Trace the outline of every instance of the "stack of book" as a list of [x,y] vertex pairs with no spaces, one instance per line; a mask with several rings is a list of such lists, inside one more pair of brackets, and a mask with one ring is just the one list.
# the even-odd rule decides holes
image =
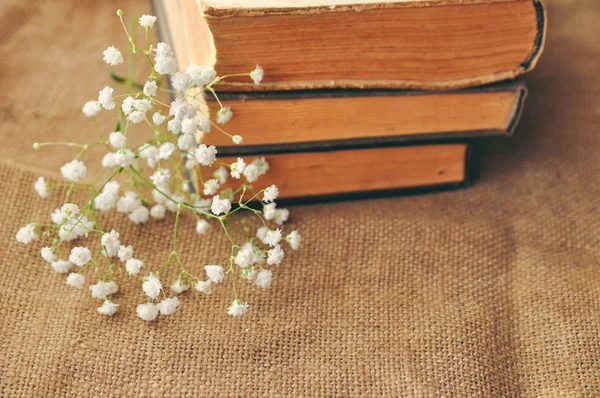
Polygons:
[[[210,133],[204,137],[205,143],[216,145],[221,156],[265,156],[271,167],[268,182],[278,185],[281,197],[306,199],[374,195],[459,188],[468,185],[471,168],[471,141],[479,137],[512,134],[520,116],[527,90],[519,76],[534,68],[543,48],[545,32],[545,12],[540,0],[396,0],[385,2],[373,0],[154,0],[155,11],[165,23],[160,26],[162,39],[174,49],[181,70],[190,64],[214,65],[220,75],[252,71],[257,63],[265,69],[264,81],[257,86],[247,77],[233,77],[214,87],[222,101],[231,107],[236,116],[226,125],[229,132],[244,136],[243,145],[235,146],[227,136]],[[207,107],[216,113],[220,106],[207,98]]]

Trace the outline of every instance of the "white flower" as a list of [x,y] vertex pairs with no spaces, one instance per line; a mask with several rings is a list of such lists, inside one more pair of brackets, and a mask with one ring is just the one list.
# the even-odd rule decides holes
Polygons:
[[142,15],[139,19],[139,24],[146,29],[152,28],[156,21],[158,17],[151,15],[144,14],[146,15]]
[[212,204],[211,206],[211,210],[215,215],[219,215],[223,213],[225,214],[229,212],[231,208],[231,203],[229,200],[225,199],[220,199],[219,195],[215,195],[213,198]]
[[181,130],[183,133],[192,135],[196,133],[197,128],[198,124],[198,119],[196,118],[186,118],[182,120],[181,125]]
[[114,98],[113,97],[114,89],[108,86],[106,86],[99,92],[98,101],[100,104],[104,109],[111,110],[115,108]]
[[272,220],[275,216],[276,210],[276,203],[270,203],[267,205],[263,206],[263,214],[266,220]]
[[256,285],[262,288],[266,288],[270,286],[272,279],[272,271],[266,269],[262,269],[256,276],[256,280],[255,281]]
[[157,83],[154,81],[148,81],[144,84],[143,91],[144,95],[149,96],[147,97],[152,97],[156,95],[158,87]]
[[266,244],[266,236],[268,229],[268,228],[263,226],[263,227],[258,228],[257,231],[256,235],[260,240],[262,242]]
[[241,173],[243,173],[246,167],[246,164],[242,158],[238,157],[236,162],[232,163],[231,166],[231,176],[234,178],[238,179],[241,177]]
[[188,151],[192,146],[194,142],[194,136],[191,134],[184,134],[186,133],[179,135],[178,142],[178,146],[180,150],[184,151]]
[[82,109],[83,114],[87,117],[92,117],[97,115],[102,108],[98,101],[87,101],[84,105]]
[[150,216],[156,219],[163,219],[165,216],[166,209],[163,205],[159,204],[157,204],[150,209]]
[[134,111],[126,118],[133,123],[140,123],[145,120],[145,115],[143,112],[139,111]]
[[284,257],[284,252],[279,245],[276,245],[273,249],[269,250],[268,253],[267,264],[271,265],[280,264]]
[[222,266],[218,265],[205,265],[205,270],[210,281],[214,283],[218,283],[222,281],[224,278],[224,271]]
[[195,289],[200,292],[206,294],[211,294],[212,290],[211,283],[210,279],[205,281],[198,281],[195,285]]
[[217,112],[216,117],[217,123],[222,124],[224,124],[228,122],[233,116],[233,111],[232,113],[230,106],[225,106],[227,107],[223,107]]
[[167,142],[162,144],[159,148],[158,154],[158,158],[164,160],[168,159],[174,152],[176,150],[176,146],[172,143],[171,142]]
[[257,63],[256,67],[250,74],[251,79],[253,80],[255,85],[259,85],[261,82],[264,76],[264,72],[263,68],[259,65]]
[[279,229],[275,229],[277,230],[271,230],[267,231],[264,242],[266,243],[273,247],[277,245],[281,239],[282,237],[281,230]]
[[257,167],[258,171],[258,175],[261,176],[265,174],[269,169],[270,168],[269,164],[264,157],[254,159],[251,164]]
[[168,131],[172,132],[173,134],[177,134],[181,133],[182,120],[179,118],[175,118],[168,121],[167,126]]
[[101,194],[94,198],[94,204],[95,208],[102,211],[106,211],[112,209],[115,205],[119,197],[118,195],[120,187],[118,181],[109,181],[104,187]]
[[24,227],[20,228],[15,237],[20,243],[27,244],[36,239],[38,236],[35,231],[35,225],[33,224],[29,224]]
[[170,286],[170,289],[174,292],[178,294],[183,293],[183,292],[188,290],[190,286],[186,284],[184,284],[180,277]]
[[124,59],[121,53],[116,47],[112,46],[111,46],[104,50],[103,53],[104,57],[103,58],[106,63],[110,65],[115,66],[120,64],[123,63]]
[[289,210],[287,209],[277,209],[275,213],[274,220],[277,225],[281,225],[288,220],[289,216]]
[[234,135],[232,138],[233,143],[237,145],[240,145],[243,141],[243,137],[239,135]]
[[117,211],[123,213],[130,213],[142,205],[141,201],[136,193],[132,191],[126,191],[123,196],[119,198],[116,204]]
[[235,264],[236,264],[242,268],[245,268],[253,264],[256,260],[256,256],[255,256],[253,248],[251,244],[247,245],[244,245],[238,252],[234,260]]
[[208,229],[210,228],[210,224],[205,220],[198,220],[196,226],[196,232],[201,235],[205,234]]
[[143,266],[143,261],[138,259],[132,258],[131,258],[126,261],[126,265],[125,267],[129,275],[133,275],[138,274]]
[[75,218],[79,215],[79,208],[76,204],[70,203],[65,203],[60,209],[56,209],[53,213],[51,217],[52,221],[56,224],[59,225],[64,223]]
[[211,124],[210,120],[207,116],[203,115],[200,115],[197,119],[197,126],[201,131],[205,133],[209,133],[211,128]]
[[247,181],[251,183],[256,181],[260,175],[258,167],[254,164],[252,163],[245,168],[243,173]]
[[243,315],[247,312],[248,308],[248,304],[236,299],[232,303],[232,304],[228,309],[228,314],[232,316],[239,316]]
[[85,282],[85,278],[83,275],[76,273],[70,273],[67,278],[66,280],[66,284],[77,289],[81,289],[84,286]]
[[139,156],[143,159],[145,159],[147,164],[149,168],[155,168],[157,164],[159,158],[158,157],[159,151],[157,147],[150,145],[144,145],[138,149]]
[[190,88],[191,80],[190,76],[186,73],[181,72],[177,72],[173,78],[171,80],[173,88],[180,91],[185,92]]
[[103,168],[108,168],[113,167],[115,166],[114,153],[110,152],[107,152],[103,157],[101,161],[101,164]]
[[167,184],[171,176],[171,174],[169,170],[160,168],[155,171],[150,177],[150,179],[155,185],[159,186],[163,186]]
[[149,209],[143,206],[140,206],[135,209],[129,214],[129,218],[133,223],[138,224],[147,222],[149,219]]
[[166,120],[166,116],[162,115],[158,112],[155,112],[152,118],[155,125],[159,126]]
[[126,139],[125,135],[120,132],[114,132],[110,133],[109,138],[110,145],[117,149],[121,149],[124,145],[125,147]]
[[84,163],[78,160],[74,160],[66,164],[61,167],[61,173],[64,178],[70,181],[77,182],[81,179],[86,177],[87,169]]
[[210,166],[216,159],[217,150],[215,146],[211,145],[212,146],[206,146],[205,144],[201,144],[196,150],[194,155],[197,161],[201,164],[206,166]]
[[157,305],[158,311],[159,309],[160,314],[165,315],[170,315],[174,313],[180,304],[178,297],[175,296],[170,298],[164,299]]
[[66,260],[58,260],[51,263],[51,265],[52,269],[57,273],[65,273],[69,272],[72,267],[72,263],[70,261]]
[[98,312],[103,315],[111,316],[115,314],[117,312],[119,305],[111,302],[110,300],[105,300],[102,306],[98,308],[97,309]]
[[203,192],[206,195],[214,195],[219,188],[219,183],[217,179],[210,179],[204,183],[204,187]]
[[56,257],[51,248],[47,247],[43,247],[41,250],[41,255],[43,259],[49,263],[56,261]]
[[265,189],[264,194],[263,201],[266,203],[272,202],[276,199],[277,199],[279,192],[277,187],[273,184]]
[[130,259],[133,258],[134,252],[134,251],[131,245],[126,246],[122,245],[121,245],[118,251],[117,255],[119,258],[121,262],[125,262]]
[[113,154],[113,161],[115,166],[126,167],[132,164],[134,160],[135,156],[134,152],[128,148],[123,148]]
[[297,250],[299,248],[301,240],[301,235],[297,232],[299,231],[293,230],[286,238],[290,245],[293,250]]
[[257,273],[255,269],[253,268],[246,268],[242,269],[242,274],[241,276],[243,279],[252,280],[254,279]]
[[86,247],[74,247],[71,251],[69,257],[69,261],[78,266],[81,267],[88,263],[91,259],[92,255],[90,250]]
[[227,180],[229,175],[226,168],[224,166],[220,166],[213,174],[213,176],[218,179],[220,184],[224,184]]
[[209,66],[203,66],[195,64],[191,64],[186,68],[186,72],[191,78],[194,84],[200,87],[212,82],[216,77],[216,72],[214,68]]
[[166,44],[161,42],[157,44],[154,69],[160,74],[170,74],[175,73],[177,67],[173,52],[170,47]]
[[159,279],[154,275],[151,272],[148,277],[146,277],[142,285],[142,288],[146,295],[155,300],[159,295],[162,288],[162,285]]
[[123,100],[121,107],[122,110],[125,115],[129,115],[130,114],[134,111],[134,107],[135,99],[131,96],[127,96],[125,100]]
[[98,281],[97,284],[90,286],[91,293],[93,298],[101,299],[105,299],[108,295],[112,295],[118,292],[118,285],[114,281],[106,282],[102,281]]
[[157,306],[151,303],[146,303],[144,304],[139,304],[136,308],[136,312],[139,317],[146,321],[152,321],[158,317],[159,311]]
[[119,248],[120,250],[121,243],[119,239],[119,234],[116,230],[112,230],[108,233],[103,234],[101,239],[101,243],[104,248],[105,249],[101,251],[104,256],[113,257],[117,255]]

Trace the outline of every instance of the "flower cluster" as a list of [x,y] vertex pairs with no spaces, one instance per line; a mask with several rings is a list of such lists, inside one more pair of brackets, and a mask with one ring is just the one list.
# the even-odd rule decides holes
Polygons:
[[[66,191],[62,205],[51,213],[51,223],[30,223],[17,232],[16,239],[26,245],[42,236],[51,237],[51,243],[41,248],[41,256],[55,272],[66,275],[66,284],[76,289],[83,289],[87,282],[92,297],[101,301],[98,313],[111,316],[119,310],[117,277],[124,276],[138,278],[144,300],[136,308],[137,316],[147,321],[175,313],[180,304],[179,296],[189,290],[208,296],[217,284],[231,284],[234,297],[226,312],[232,316],[244,315],[250,306],[237,296],[236,283],[250,283],[258,288],[269,288],[273,277],[272,267],[282,263],[287,248],[298,249],[301,238],[297,230],[285,235],[280,227],[289,218],[289,210],[275,206],[279,191],[275,184],[258,190],[251,185],[268,172],[269,164],[263,157],[249,161],[239,157],[232,163],[220,162],[216,146],[197,143],[197,139],[215,130],[230,137],[234,144],[242,143],[241,135],[231,135],[221,128],[233,117],[232,109],[222,105],[212,86],[233,75],[218,76],[213,66],[191,65],[179,72],[172,49],[166,43],[148,44],[148,32],[156,22],[156,16],[144,15],[138,19],[146,34],[146,48],[138,48],[135,30],[126,28],[119,9],[118,14],[129,41],[128,62],[134,65],[136,54],[150,63],[152,72],[144,84],[133,81],[134,68],[130,66],[127,78],[112,74],[114,81],[125,86],[124,93],[118,95],[114,87],[106,86],[99,91],[97,99],[86,102],[82,109],[83,115],[94,120],[101,112],[115,110],[118,125],[114,131],[101,132],[104,138],[88,144],[56,142],[34,143],[34,149],[59,145],[78,150],[73,159],[60,168],[66,183],[50,184],[41,176],[32,185],[41,198],[47,198],[53,189]],[[162,264],[148,264],[118,231],[102,226],[100,212],[121,212],[134,224],[145,224],[152,220],[174,218],[172,250]],[[184,261],[178,250],[179,229],[183,215],[194,217],[197,235],[207,235],[214,225],[224,232],[231,244],[231,252],[210,262],[197,264],[198,258]],[[93,146],[108,150],[101,161],[103,171],[89,182],[86,164],[80,159]],[[220,106],[214,121],[200,109],[199,100],[206,94],[214,95]],[[150,134],[143,145],[134,147],[129,144],[133,125],[144,125]],[[126,62],[123,53],[113,45],[102,53],[107,65],[116,66]],[[91,194],[84,203],[74,204],[70,199],[76,189],[84,189]],[[263,77],[263,70],[258,64],[253,71],[235,76],[247,76],[259,85]],[[174,99],[170,104],[158,99],[160,92],[170,93]],[[174,91],[163,87],[168,78]]]

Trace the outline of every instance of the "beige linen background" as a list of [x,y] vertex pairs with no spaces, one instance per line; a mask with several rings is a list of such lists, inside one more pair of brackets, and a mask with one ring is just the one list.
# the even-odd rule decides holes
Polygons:
[[[600,397],[600,171],[598,122],[600,114],[600,2],[593,0],[548,0],[549,30],[547,47],[537,70],[526,77],[531,89],[522,124],[513,138],[481,141],[481,175],[468,190],[423,196],[293,207],[291,224],[304,234],[304,246],[275,271],[274,283],[267,292],[247,287],[242,293],[252,306],[246,317],[232,319],[224,314],[231,297],[225,287],[209,297],[188,296],[176,315],[149,324],[135,317],[134,305],[145,300],[137,282],[122,285],[121,310],[113,319],[97,315],[91,294],[72,289],[40,259],[38,250],[18,244],[13,237],[21,224],[46,217],[58,200],[39,201],[31,186],[40,173],[52,177],[70,154],[63,151],[33,152],[30,143],[39,140],[82,140],[97,133],[80,114],[80,106],[108,82],[100,53],[109,44],[125,45],[114,10],[120,5],[130,16],[150,11],[145,0],[123,3],[72,0],[28,2],[11,0],[0,3],[0,213],[0,397],[91,396],[219,396]],[[168,253],[171,221],[138,227],[110,215],[127,242],[135,246],[148,264],[158,264]],[[184,219],[181,240],[185,258],[197,267],[217,257],[227,243],[217,232],[201,238],[194,233],[192,220]]]

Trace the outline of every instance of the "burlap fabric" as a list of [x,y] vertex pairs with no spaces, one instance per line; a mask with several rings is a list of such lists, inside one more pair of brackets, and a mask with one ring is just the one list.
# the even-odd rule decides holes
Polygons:
[[[208,297],[186,297],[176,316],[147,324],[136,317],[133,306],[144,299],[136,283],[122,285],[124,310],[112,319],[95,314],[96,299],[70,288],[40,260],[38,250],[18,244],[12,236],[27,220],[44,218],[57,202],[37,200],[31,185],[40,172],[51,173],[69,156],[58,151],[46,160],[29,150],[31,142],[43,137],[72,139],[96,134],[78,114],[81,104],[106,83],[99,56],[110,41],[122,45],[112,3],[72,0],[57,2],[6,2],[0,5],[1,68],[0,223],[0,397],[76,396],[349,396],[600,397],[600,234],[598,131],[600,83],[599,1],[548,1],[550,27],[548,45],[538,69],[528,76],[531,92],[522,123],[514,138],[482,141],[481,174],[472,189],[425,196],[293,207],[292,224],[304,234],[304,247],[276,269],[274,283],[268,291],[246,289],[243,294],[253,306],[246,317],[232,319],[224,314],[231,297],[225,288]],[[138,227],[111,215],[127,241],[135,245],[148,264],[157,264],[169,251],[170,222]],[[219,255],[226,243],[220,233],[198,238],[185,218],[181,238],[184,256],[199,267]],[[131,15],[149,11],[145,0],[119,6]]]

